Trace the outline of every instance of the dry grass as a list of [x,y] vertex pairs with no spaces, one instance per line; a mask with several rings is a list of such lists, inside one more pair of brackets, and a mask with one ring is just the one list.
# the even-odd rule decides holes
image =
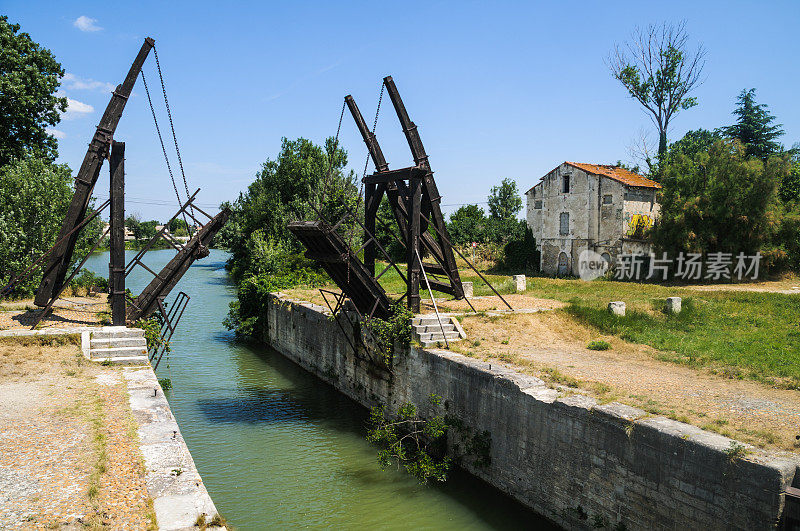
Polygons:
[[[462,316],[461,321],[468,337],[466,341],[451,343],[451,350],[478,359],[504,363],[522,372],[539,377],[563,395],[579,393],[595,397],[601,403],[616,401],[640,408],[652,415],[660,415],[717,432],[760,447],[798,451],[797,436],[800,430],[795,419],[800,417],[800,395],[795,391],[773,389],[759,382],[734,380],[713,375],[711,370],[679,366],[659,360],[660,352],[650,347],[626,342],[614,336],[603,336],[591,327],[576,323],[568,313],[563,311],[497,316],[475,314]],[[587,348],[588,343],[599,340],[609,342],[610,350],[594,351]],[[743,408],[738,401],[749,404]]]
[[[56,328],[103,324],[109,311],[108,298],[107,294],[94,294],[65,295],[56,302],[51,312],[41,322],[37,328]],[[33,325],[42,310],[35,306],[32,299],[10,302],[4,302],[0,307],[0,330],[28,329]]]
[[[144,480],[144,470],[135,432],[130,429],[132,415],[128,405],[127,390],[118,369],[101,367],[85,360],[80,351],[80,337],[76,335],[0,338],[0,401],[4,406],[0,411],[0,437],[4,441],[0,461],[0,468],[13,467],[24,479],[12,486],[20,492],[10,493],[10,501],[0,507],[0,528],[15,528],[21,525],[18,519],[21,513],[38,528],[59,527],[108,529],[144,529],[150,527],[152,509]],[[34,497],[27,493],[26,481],[34,484],[39,491]]]

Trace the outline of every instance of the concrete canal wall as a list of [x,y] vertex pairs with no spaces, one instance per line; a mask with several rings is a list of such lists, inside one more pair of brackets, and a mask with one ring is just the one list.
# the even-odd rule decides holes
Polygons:
[[[407,401],[423,407],[431,393],[443,397],[443,409],[436,412],[460,419],[472,436],[488,442],[488,454],[465,458],[463,468],[568,529],[767,529],[776,527],[784,504],[784,493],[798,470],[796,460],[755,450],[742,457],[731,439],[677,421],[646,415],[644,411],[616,403],[601,405],[591,398],[577,395],[560,398],[542,380],[447,351],[411,347],[409,353],[397,353],[391,373],[361,354],[356,355],[338,325],[320,306],[292,301],[273,294],[263,339],[278,351],[366,407],[387,403],[392,409]],[[351,337],[354,326],[342,317],[340,321]],[[460,443],[453,437],[448,446]]]

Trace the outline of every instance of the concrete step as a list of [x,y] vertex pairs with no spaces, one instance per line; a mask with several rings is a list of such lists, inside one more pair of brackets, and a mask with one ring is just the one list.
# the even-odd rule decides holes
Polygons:
[[124,356],[104,358],[92,358],[92,361],[103,363],[109,363],[113,365],[140,366],[149,364],[149,357],[145,355],[143,356]]
[[90,345],[91,349],[111,348],[128,347],[138,347],[147,348],[146,341],[143,337],[120,338],[114,337],[116,338],[102,339],[91,338]]
[[136,338],[143,337],[144,332],[140,329],[133,329],[121,326],[116,327],[103,327],[99,330],[91,332],[91,339],[110,339],[115,338],[119,339],[126,338]]
[[442,335],[441,331],[437,332],[430,332],[418,335],[418,339],[420,342],[427,341],[435,341],[442,340],[443,337],[447,337],[448,340],[460,339],[458,332],[446,332],[444,336]]
[[91,348],[89,352],[91,360],[122,357],[137,356],[147,356],[147,351],[146,347],[140,346],[132,346],[128,347],[102,348]]
[[[424,348],[431,347],[435,347],[441,344],[442,346],[446,345],[443,339],[439,338],[440,339],[424,340],[419,342]],[[452,343],[458,341],[462,340],[459,338],[448,338],[448,342]]]
[[455,327],[448,319],[447,321],[443,320],[441,327],[438,322],[433,325],[414,325],[414,332],[420,334],[428,332],[441,332],[443,328],[445,332],[455,331]]
[[[435,315],[424,315],[422,316],[414,317],[411,321],[412,326],[423,325],[431,325],[438,324],[439,321]],[[441,316],[442,322],[446,323],[450,321],[450,316]]]

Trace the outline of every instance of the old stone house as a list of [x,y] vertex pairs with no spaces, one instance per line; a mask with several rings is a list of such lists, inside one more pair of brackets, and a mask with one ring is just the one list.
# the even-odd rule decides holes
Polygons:
[[564,162],[544,176],[541,181],[527,191],[527,223],[531,229],[541,256],[540,268],[545,274],[560,275],[578,275],[578,259],[581,252],[587,249],[594,250],[612,264],[620,253],[650,253],[650,243],[643,237],[645,230],[653,224],[659,212],[656,193],[662,187],[656,182],[627,170],[614,166]]

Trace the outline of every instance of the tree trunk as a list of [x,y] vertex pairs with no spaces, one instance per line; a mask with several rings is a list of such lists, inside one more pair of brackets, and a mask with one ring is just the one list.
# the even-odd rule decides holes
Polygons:
[[667,138],[666,127],[659,131],[659,136],[658,157],[661,162],[662,161],[667,151]]

